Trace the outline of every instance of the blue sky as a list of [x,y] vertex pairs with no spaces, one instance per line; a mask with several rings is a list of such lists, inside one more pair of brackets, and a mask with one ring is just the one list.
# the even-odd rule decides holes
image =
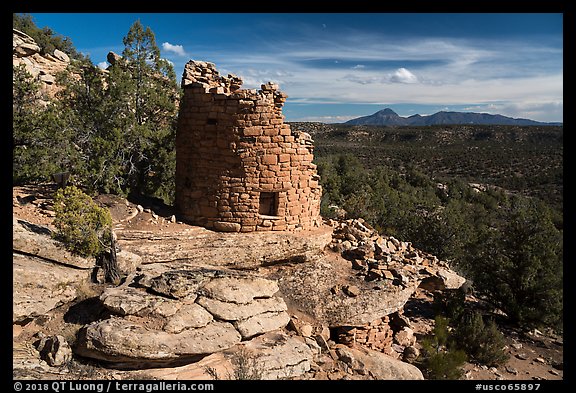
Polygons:
[[275,81],[288,96],[283,112],[287,121],[341,122],[389,107],[402,116],[431,114],[443,110],[482,112],[545,121],[563,121],[563,14],[557,13],[481,14],[403,13],[270,13],[181,13],[177,14],[161,13],[31,13],[38,27],[50,26],[54,32],[70,37],[77,50],[89,55],[93,62],[105,66],[107,52],[112,51],[120,54],[123,49],[122,39],[136,19],[153,30],[163,57],[173,62],[179,80],[185,63],[190,59],[214,62],[221,74],[233,73],[244,78],[244,88],[259,88],[260,83]]

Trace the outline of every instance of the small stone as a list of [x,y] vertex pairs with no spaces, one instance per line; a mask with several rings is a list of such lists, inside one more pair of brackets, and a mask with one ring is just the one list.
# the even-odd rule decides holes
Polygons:
[[304,324],[300,329],[301,335],[305,337],[311,337],[313,332],[313,328],[312,326],[308,324]]
[[136,206],[136,207],[139,213],[142,213],[144,210],[143,206],[139,205]]
[[72,358],[72,352],[70,347],[64,337],[60,335],[55,335],[48,337],[41,337],[37,347],[42,359],[46,361],[51,366],[60,366],[64,364]]
[[318,354],[321,353],[321,348],[315,340],[309,337],[305,337],[304,340],[305,342],[314,354]]
[[360,290],[357,286],[353,285],[348,285],[344,287],[343,290],[348,296],[355,297],[359,295],[360,294]]
[[523,360],[527,360],[528,358],[529,357],[525,354],[523,353],[519,353],[515,355],[518,359]]
[[403,356],[403,360],[409,363],[411,363],[415,361],[420,355],[420,351],[414,346],[408,346],[404,349]]
[[505,366],[505,370],[509,373],[516,375],[518,375],[518,370],[517,370],[514,368],[510,366]]

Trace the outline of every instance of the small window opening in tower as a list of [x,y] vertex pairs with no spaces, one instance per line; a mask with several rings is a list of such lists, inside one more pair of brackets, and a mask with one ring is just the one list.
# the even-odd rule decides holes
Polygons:
[[278,192],[260,192],[259,209],[259,214],[267,216],[278,216]]

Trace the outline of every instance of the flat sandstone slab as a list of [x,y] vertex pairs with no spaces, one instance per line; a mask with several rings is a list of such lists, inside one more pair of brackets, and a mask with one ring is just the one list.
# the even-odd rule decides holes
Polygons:
[[163,233],[148,231],[126,230],[117,230],[118,244],[121,249],[140,256],[143,264],[162,263],[177,261],[189,261],[196,265],[225,266],[239,268],[253,268],[287,261],[300,262],[311,260],[321,253],[332,240],[332,228],[328,226],[323,226],[317,229],[308,231],[275,232],[227,233],[212,231],[201,227],[191,226],[185,226],[183,230]]

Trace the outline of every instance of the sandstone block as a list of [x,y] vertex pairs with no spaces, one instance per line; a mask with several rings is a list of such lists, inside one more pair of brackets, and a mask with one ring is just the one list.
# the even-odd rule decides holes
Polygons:
[[290,319],[289,315],[285,312],[267,312],[255,315],[244,320],[236,321],[233,323],[244,339],[250,338],[256,335],[279,329],[285,326],[289,323]]
[[214,229],[218,231],[227,232],[239,232],[241,229],[241,224],[233,222],[229,222],[218,221],[214,222]]
[[287,307],[282,298],[272,297],[271,298],[255,299],[249,303],[241,304],[230,302],[226,302],[202,296],[196,302],[201,305],[213,315],[219,319],[229,321],[236,321],[246,319],[256,315],[268,312],[277,312],[286,311]]

